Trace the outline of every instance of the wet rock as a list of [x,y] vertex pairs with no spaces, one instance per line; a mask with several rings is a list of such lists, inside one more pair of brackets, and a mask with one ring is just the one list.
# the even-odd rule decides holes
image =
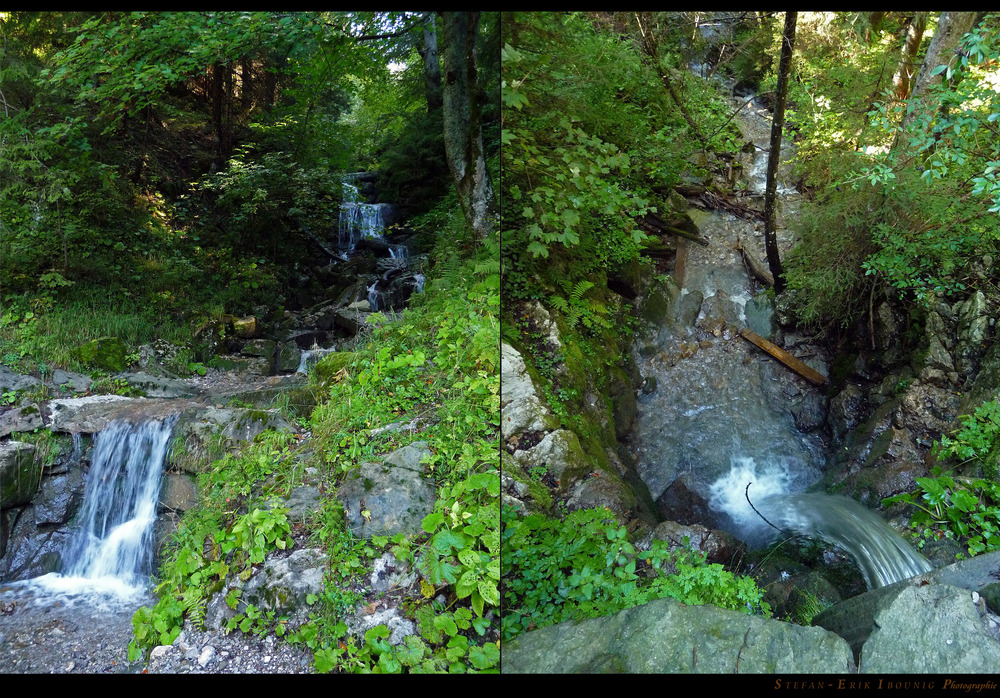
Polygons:
[[301,358],[301,352],[298,346],[295,342],[285,342],[280,345],[276,359],[276,373],[294,373],[298,368]]
[[612,415],[616,437],[621,440],[628,434],[637,415],[638,406],[632,386],[626,375],[621,369],[614,368],[610,370],[611,378],[608,389],[612,404]]
[[793,417],[796,428],[801,432],[808,433],[820,429],[826,422],[828,406],[828,400],[822,395],[814,391],[807,391],[801,398],[791,406],[790,411]]
[[41,462],[36,462],[34,445],[16,441],[0,441],[0,509],[28,504],[39,488],[43,467]]
[[85,480],[83,470],[76,466],[64,474],[43,478],[42,485],[39,492],[34,499],[33,505],[34,522],[36,526],[59,525],[67,523],[77,511],[82,503]]
[[688,525],[698,524],[714,520],[715,514],[711,510],[708,502],[702,494],[695,488],[691,476],[687,474],[682,474],[655,500],[660,516],[664,519]]
[[20,509],[10,530],[6,553],[0,560],[0,580],[4,581],[29,579],[60,570],[62,563],[62,553],[70,539],[70,535],[65,527],[52,528],[48,526],[40,528],[35,522],[34,507],[28,506]]
[[676,307],[675,314],[677,327],[692,327],[701,310],[704,300],[704,296],[702,292],[698,290],[692,290],[679,296],[676,302]]
[[828,419],[832,435],[835,443],[842,442],[848,432],[864,420],[867,415],[866,401],[863,392],[858,386],[850,384],[830,400]]

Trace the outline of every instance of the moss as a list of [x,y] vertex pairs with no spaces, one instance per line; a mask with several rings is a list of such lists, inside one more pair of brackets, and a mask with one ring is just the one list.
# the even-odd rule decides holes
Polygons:
[[94,339],[70,351],[72,357],[85,365],[111,372],[119,372],[124,371],[127,365],[126,357],[127,353],[124,342],[117,337],[110,336]]

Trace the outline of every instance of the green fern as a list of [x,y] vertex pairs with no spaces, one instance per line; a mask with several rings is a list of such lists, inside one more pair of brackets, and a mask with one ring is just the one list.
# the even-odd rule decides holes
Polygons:
[[585,294],[595,286],[593,282],[586,280],[580,280],[571,289],[568,281],[560,282],[567,293],[567,297],[556,295],[549,297],[550,306],[564,315],[568,324],[573,327],[582,322],[585,327],[591,330],[595,327],[610,328],[612,324],[603,316],[607,314],[607,307],[599,301],[584,298]]

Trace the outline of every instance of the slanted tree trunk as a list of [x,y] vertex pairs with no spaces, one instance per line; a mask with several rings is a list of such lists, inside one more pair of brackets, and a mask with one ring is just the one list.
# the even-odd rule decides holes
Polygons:
[[913,83],[913,79],[918,67],[916,57],[926,29],[927,13],[917,12],[907,24],[905,39],[897,68],[893,78],[893,90],[898,100],[906,100],[909,96]]
[[481,108],[476,70],[476,38],[480,12],[443,12],[441,16],[444,48],[443,53],[443,131],[446,156],[466,222],[477,237],[486,238],[497,229],[498,207],[485,162],[481,124]]
[[977,17],[975,12],[942,12],[936,29],[911,90],[907,111],[900,124],[892,150],[900,149],[902,155],[914,155],[900,144],[909,142],[909,137],[904,134],[914,122],[925,117],[938,106],[926,96],[931,86],[942,81],[944,77],[943,73],[931,74],[937,66],[950,63],[959,40],[962,35],[971,30]]
[[784,273],[779,254],[776,237],[776,201],[777,175],[780,153],[788,83],[794,45],[797,17],[797,12],[786,12],[781,45],[778,79],[775,97],[775,105],[772,123],[765,193],[765,249],[769,267],[774,280],[775,293],[781,293],[785,287]]
[[428,13],[423,25],[422,45],[419,50],[424,66],[424,78],[426,99],[429,114],[443,107],[440,65],[439,61],[435,20],[433,13]]

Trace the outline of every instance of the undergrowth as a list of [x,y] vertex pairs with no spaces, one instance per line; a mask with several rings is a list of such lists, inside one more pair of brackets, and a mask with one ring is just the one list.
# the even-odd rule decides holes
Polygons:
[[763,592],[751,578],[734,575],[719,564],[707,564],[704,555],[690,550],[670,551],[664,541],[654,540],[650,551],[638,552],[628,540],[626,531],[607,509],[585,509],[572,512],[563,520],[551,519],[539,514],[520,516],[513,508],[504,506],[502,516],[503,563],[502,569],[505,609],[502,624],[502,638],[508,640],[526,631],[566,621],[606,615],[659,598],[669,597],[690,605],[710,605],[770,617],[771,609],[763,599]]

